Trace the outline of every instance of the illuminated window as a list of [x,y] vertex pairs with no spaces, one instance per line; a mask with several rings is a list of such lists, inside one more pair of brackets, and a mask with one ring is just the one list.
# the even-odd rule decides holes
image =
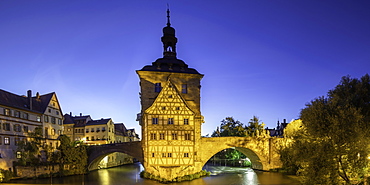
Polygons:
[[168,124],[174,124],[174,118],[168,118]]
[[4,114],[8,116],[10,115],[10,109],[4,109]]
[[54,136],[55,134],[55,129],[51,129],[51,135]]
[[158,124],[158,118],[152,118],[152,124]]
[[152,140],[156,140],[156,133],[151,133],[150,136],[151,141]]
[[177,133],[172,133],[172,140],[177,140]]
[[41,122],[41,117],[39,116],[37,116],[36,120],[39,122]]
[[187,84],[182,84],[182,91],[181,92],[185,94],[188,92],[187,89]]
[[4,145],[10,145],[10,138],[8,137],[4,137]]
[[188,125],[189,123],[189,119],[184,119],[184,125]]
[[172,153],[168,153],[168,157],[172,157]]
[[185,135],[185,140],[191,140],[191,134],[189,133],[185,133],[184,137]]
[[160,92],[161,90],[161,83],[155,83],[155,92]]
[[16,158],[19,159],[23,156],[22,155],[20,151],[19,151],[17,152],[16,153]]
[[165,134],[164,133],[160,133],[160,138],[158,139],[163,140],[165,139]]
[[184,153],[184,157],[189,157],[189,153]]

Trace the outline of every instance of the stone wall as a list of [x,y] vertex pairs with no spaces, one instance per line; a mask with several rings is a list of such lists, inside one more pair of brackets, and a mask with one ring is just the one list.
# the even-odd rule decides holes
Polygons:
[[49,165],[47,166],[39,166],[35,167],[25,166],[15,166],[15,168],[16,176],[22,178],[31,178],[46,175],[44,176],[59,172],[59,165]]

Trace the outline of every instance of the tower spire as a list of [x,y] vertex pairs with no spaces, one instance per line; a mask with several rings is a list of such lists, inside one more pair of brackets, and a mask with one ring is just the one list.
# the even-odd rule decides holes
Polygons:
[[169,28],[171,24],[170,23],[170,14],[169,5],[167,2],[167,25]]

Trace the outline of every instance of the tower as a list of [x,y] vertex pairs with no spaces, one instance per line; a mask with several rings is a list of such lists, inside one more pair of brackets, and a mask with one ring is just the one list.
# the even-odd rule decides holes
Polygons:
[[167,8],[167,24],[163,29],[163,35],[161,38],[163,45],[163,57],[158,59],[150,65],[145,66],[140,70],[136,71],[140,79],[140,89],[141,111],[138,115],[138,121],[142,128],[142,145],[144,157],[144,166],[146,171],[154,175],[159,176],[168,180],[198,172],[203,168],[197,154],[201,137],[201,125],[204,121],[200,109],[200,82],[203,76],[196,70],[191,68],[183,61],[177,58],[176,46],[177,40],[175,34],[175,30],[170,23],[170,13]]

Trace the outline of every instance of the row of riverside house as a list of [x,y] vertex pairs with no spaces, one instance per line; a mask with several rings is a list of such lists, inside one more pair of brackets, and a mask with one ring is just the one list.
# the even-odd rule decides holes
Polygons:
[[[19,142],[29,139],[28,133],[35,131],[36,128],[42,128],[42,132],[43,142],[56,151],[59,144],[58,138],[62,133],[68,136],[73,140],[78,140],[90,145],[115,143],[120,142],[137,141],[139,138],[134,129],[126,129],[123,123],[118,124],[114,124],[111,118],[107,119],[92,120],[90,116],[72,116],[72,113],[63,115],[60,104],[58,100],[55,92],[42,95],[38,93],[33,97],[31,89],[27,91],[27,96],[14,94],[0,89],[0,169],[14,171],[14,162],[23,155],[17,151]],[[102,160],[101,167],[109,167],[127,163],[133,161],[130,157],[124,154],[117,154],[113,153]],[[42,161],[44,156],[38,156]]]

